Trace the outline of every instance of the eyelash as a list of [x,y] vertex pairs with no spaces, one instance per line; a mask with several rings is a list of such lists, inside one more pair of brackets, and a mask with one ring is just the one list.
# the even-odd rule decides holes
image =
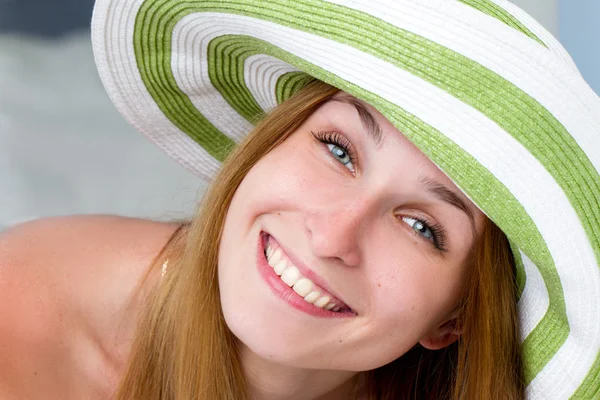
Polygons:
[[[354,166],[357,165],[357,158],[353,147],[349,140],[339,133],[335,131],[324,131],[312,132],[311,132],[315,139],[324,144],[331,144],[340,148],[348,154],[350,161]],[[440,252],[447,252],[446,243],[446,232],[440,224],[432,224],[424,218],[416,217],[409,217],[421,223],[431,231],[432,235],[432,239],[430,240],[420,235],[425,240],[429,242]],[[414,232],[418,234],[419,233],[412,228]]]
[[420,236],[425,240],[429,241],[438,251],[443,252],[447,252],[448,250],[446,246],[446,233],[443,227],[439,224],[434,224],[430,223],[427,219],[420,217],[415,217],[411,216],[407,218],[413,219],[418,222],[422,224],[430,230],[432,234],[432,239],[430,240],[421,235],[412,227],[410,227],[414,232]]
[[310,131],[315,138],[315,139],[324,144],[331,144],[336,146],[340,148],[345,151],[348,155],[353,166],[356,168],[357,162],[357,157],[353,147],[349,140],[339,133],[335,131],[322,131],[314,132]]

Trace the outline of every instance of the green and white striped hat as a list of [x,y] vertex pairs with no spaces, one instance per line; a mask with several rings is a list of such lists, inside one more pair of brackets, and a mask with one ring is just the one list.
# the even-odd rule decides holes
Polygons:
[[288,98],[312,76],[331,84],[371,104],[383,114],[455,182],[509,237],[517,260],[520,289],[519,307],[528,399],[600,399],[600,100],[583,80],[568,54],[546,30],[520,9],[504,0],[97,0],[93,22],[93,46],[100,75],[111,98],[125,118],[178,161],[202,177],[211,178],[232,146],[251,130],[253,118]]

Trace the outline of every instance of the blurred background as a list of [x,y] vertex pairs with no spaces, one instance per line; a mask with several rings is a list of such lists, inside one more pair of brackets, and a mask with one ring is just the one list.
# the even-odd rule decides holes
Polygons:
[[[206,185],[170,159],[127,124],[110,103],[96,74],[88,31],[94,0],[0,0],[0,231],[13,224],[45,216],[87,213],[106,213],[166,220],[190,216]],[[529,12],[558,38],[572,55],[584,77],[596,92],[600,94],[600,0],[517,0],[513,2]]]

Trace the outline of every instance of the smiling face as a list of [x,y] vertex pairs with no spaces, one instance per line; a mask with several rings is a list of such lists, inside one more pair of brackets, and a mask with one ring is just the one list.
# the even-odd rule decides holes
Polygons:
[[285,365],[302,368],[359,371],[377,368],[401,356],[418,342],[429,348],[443,347],[457,338],[453,317],[460,300],[465,277],[469,267],[469,253],[482,227],[484,217],[441,171],[376,110],[341,91],[316,111],[291,136],[260,160],[249,172],[237,190],[228,211],[219,251],[219,284],[223,312],[228,326],[240,341],[258,356]]

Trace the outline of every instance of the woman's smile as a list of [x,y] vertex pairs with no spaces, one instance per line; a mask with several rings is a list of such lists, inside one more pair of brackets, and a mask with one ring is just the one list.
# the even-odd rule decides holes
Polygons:
[[325,289],[329,286],[313,271],[288,251],[284,250],[282,246],[269,234],[262,231],[259,237],[257,266],[263,279],[277,296],[299,310],[318,317],[351,317],[356,315],[352,309],[329,289]]

